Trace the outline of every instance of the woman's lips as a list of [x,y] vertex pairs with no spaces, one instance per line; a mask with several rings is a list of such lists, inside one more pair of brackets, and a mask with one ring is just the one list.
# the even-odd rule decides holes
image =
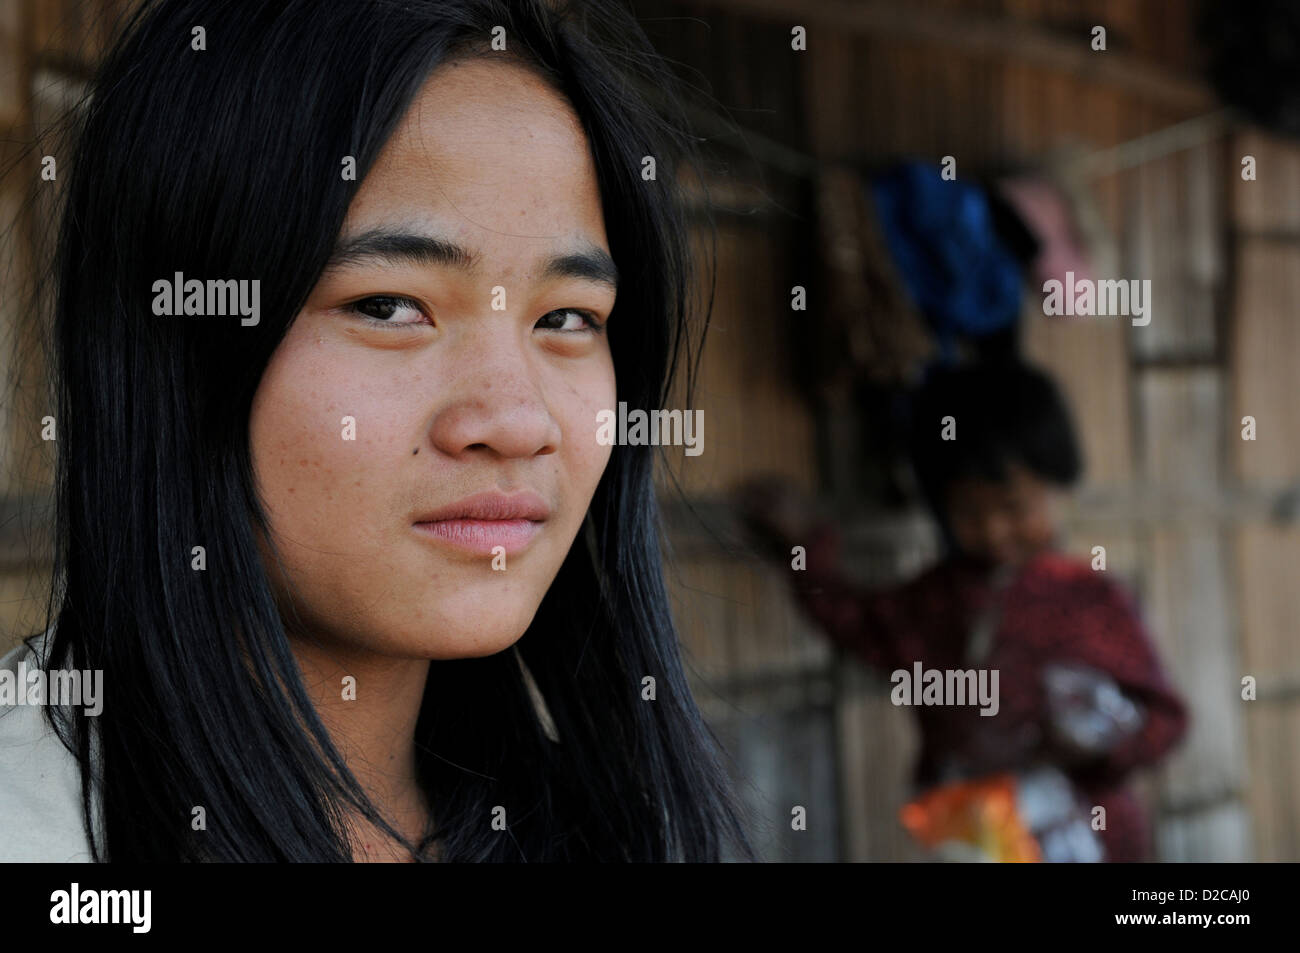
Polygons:
[[492,556],[496,547],[502,547],[507,555],[515,554],[526,548],[542,529],[543,521],[519,518],[515,519],[492,519],[455,518],[435,521],[419,522],[414,524],[415,529],[424,535],[464,551],[483,556]]
[[522,551],[540,533],[544,522],[551,514],[551,508],[540,495],[528,489],[511,494],[495,490],[478,493],[435,510],[417,514],[414,526],[421,534],[466,552],[481,556],[492,556],[496,547],[502,547],[507,555]]

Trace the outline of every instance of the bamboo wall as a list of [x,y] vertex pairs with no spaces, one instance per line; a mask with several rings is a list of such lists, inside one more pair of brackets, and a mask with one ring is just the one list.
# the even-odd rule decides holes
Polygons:
[[48,154],[61,158],[54,129],[56,119],[78,93],[102,53],[118,13],[129,5],[123,0],[0,0],[0,384],[0,616],[0,651],[42,627],[50,586],[49,488],[52,480],[53,445],[41,440],[42,418],[54,413],[41,341],[41,318],[34,304],[35,283],[47,273],[52,232],[51,203],[59,182],[41,183],[41,158]]
[[[1295,645],[1297,538],[1288,491],[1300,477],[1300,412],[1291,389],[1300,361],[1300,331],[1292,315],[1300,282],[1300,147],[1218,118],[1220,107],[1197,76],[1189,5],[1115,2],[860,3],[718,0],[653,5],[655,16],[679,17],[662,39],[752,136],[757,167],[735,159],[752,188],[746,198],[765,215],[729,217],[725,283],[716,314],[724,330],[743,325],[752,343],[770,339],[764,323],[790,327],[789,287],[803,283],[817,301],[815,270],[795,253],[768,281],[772,245],[784,234],[807,237],[810,204],[797,204],[801,186],[830,161],[957,157],[959,177],[1072,156],[1109,239],[1097,248],[1096,275],[1152,279],[1153,316],[1145,328],[1114,318],[1068,322],[1043,316],[1039,300],[1026,296],[1023,349],[1057,376],[1074,406],[1088,461],[1088,476],[1067,517],[1070,550],[1081,556],[1104,544],[1110,571],[1135,592],[1167,666],[1192,709],[1193,729],[1177,753],[1139,783],[1156,825],[1158,856],[1168,860],[1300,859],[1296,692],[1300,671]],[[682,560],[677,571],[685,638],[700,660],[701,693],[739,753],[757,811],[773,832],[763,846],[771,858],[885,860],[915,857],[896,824],[915,741],[909,719],[888,703],[884,680],[825,653],[785,598],[781,573],[703,547]],[[792,470],[801,434],[786,405],[769,424],[770,402],[789,387],[790,369],[779,347],[764,355],[712,341],[700,406],[720,441],[742,436],[731,460],[700,465],[689,484],[698,500],[718,499],[736,468]],[[922,565],[935,546],[922,521],[859,516],[854,564],[862,579],[882,584]],[[818,475],[792,474],[842,499],[834,466],[853,430],[804,402],[802,432],[816,432]],[[738,405],[729,383],[740,376],[768,402]],[[811,804],[809,832],[788,830],[793,804]],[[1106,150],[1173,126],[1181,130],[1135,150]],[[808,28],[808,52],[790,53],[789,30],[796,23]],[[1092,24],[1108,27],[1108,53],[1087,49]],[[1245,413],[1261,422],[1256,443],[1239,439]],[[1240,158],[1257,156],[1258,181],[1241,181]],[[1259,679],[1258,701],[1241,700],[1242,676]],[[761,688],[745,679],[764,671]]]

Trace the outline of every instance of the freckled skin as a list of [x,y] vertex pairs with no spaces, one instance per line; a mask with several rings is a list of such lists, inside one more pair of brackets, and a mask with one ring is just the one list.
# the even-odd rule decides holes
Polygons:
[[[443,265],[365,263],[324,275],[269,363],[254,401],[250,425],[254,467],[283,573],[264,548],[279,598],[292,599],[305,635],[351,651],[412,660],[474,657],[500,652],[523,635],[580,528],[612,449],[595,441],[597,411],[615,406],[615,375],[607,337],[537,326],[540,318],[557,309],[584,309],[608,319],[615,292],[574,278],[542,280],[537,260],[568,249],[579,235],[609,251],[595,171],[585,137],[569,105],[531,72],[509,63],[471,60],[445,64],[432,75],[350,205],[344,235],[381,227],[432,231],[477,251],[482,263],[472,275]],[[477,492],[533,490],[552,506],[552,515],[528,549],[508,558],[506,572],[492,571],[491,558],[464,554],[424,538],[412,528],[417,516]],[[429,306],[429,325],[413,328],[376,327],[346,307],[368,295],[407,296]],[[506,288],[507,310],[492,310],[493,287]],[[343,416],[355,417],[355,440],[343,440]]]

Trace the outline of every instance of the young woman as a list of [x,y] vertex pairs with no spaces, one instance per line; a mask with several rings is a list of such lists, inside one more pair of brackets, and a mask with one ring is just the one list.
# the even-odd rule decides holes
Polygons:
[[662,578],[650,447],[602,445],[595,436],[601,408],[662,406],[674,365],[688,347],[693,279],[676,169],[691,156],[675,114],[642,98],[673,86],[636,23],[619,4],[467,1],[163,0],[143,4],[102,66],[60,172],[66,191],[57,262],[57,561],[50,631],[5,663],[103,673],[103,708],[0,709],[0,858],[129,860],[352,861],[713,860],[750,854],[717,746],[687,690]]

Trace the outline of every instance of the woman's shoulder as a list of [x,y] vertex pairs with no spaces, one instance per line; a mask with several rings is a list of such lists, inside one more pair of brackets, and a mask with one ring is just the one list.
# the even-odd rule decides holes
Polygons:
[[48,633],[21,644],[0,659],[0,862],[63,862],[92,860],[91,849],[83,819],[80,765],[49,722],[46,706],[32,687],[44,679],[44,656]]

